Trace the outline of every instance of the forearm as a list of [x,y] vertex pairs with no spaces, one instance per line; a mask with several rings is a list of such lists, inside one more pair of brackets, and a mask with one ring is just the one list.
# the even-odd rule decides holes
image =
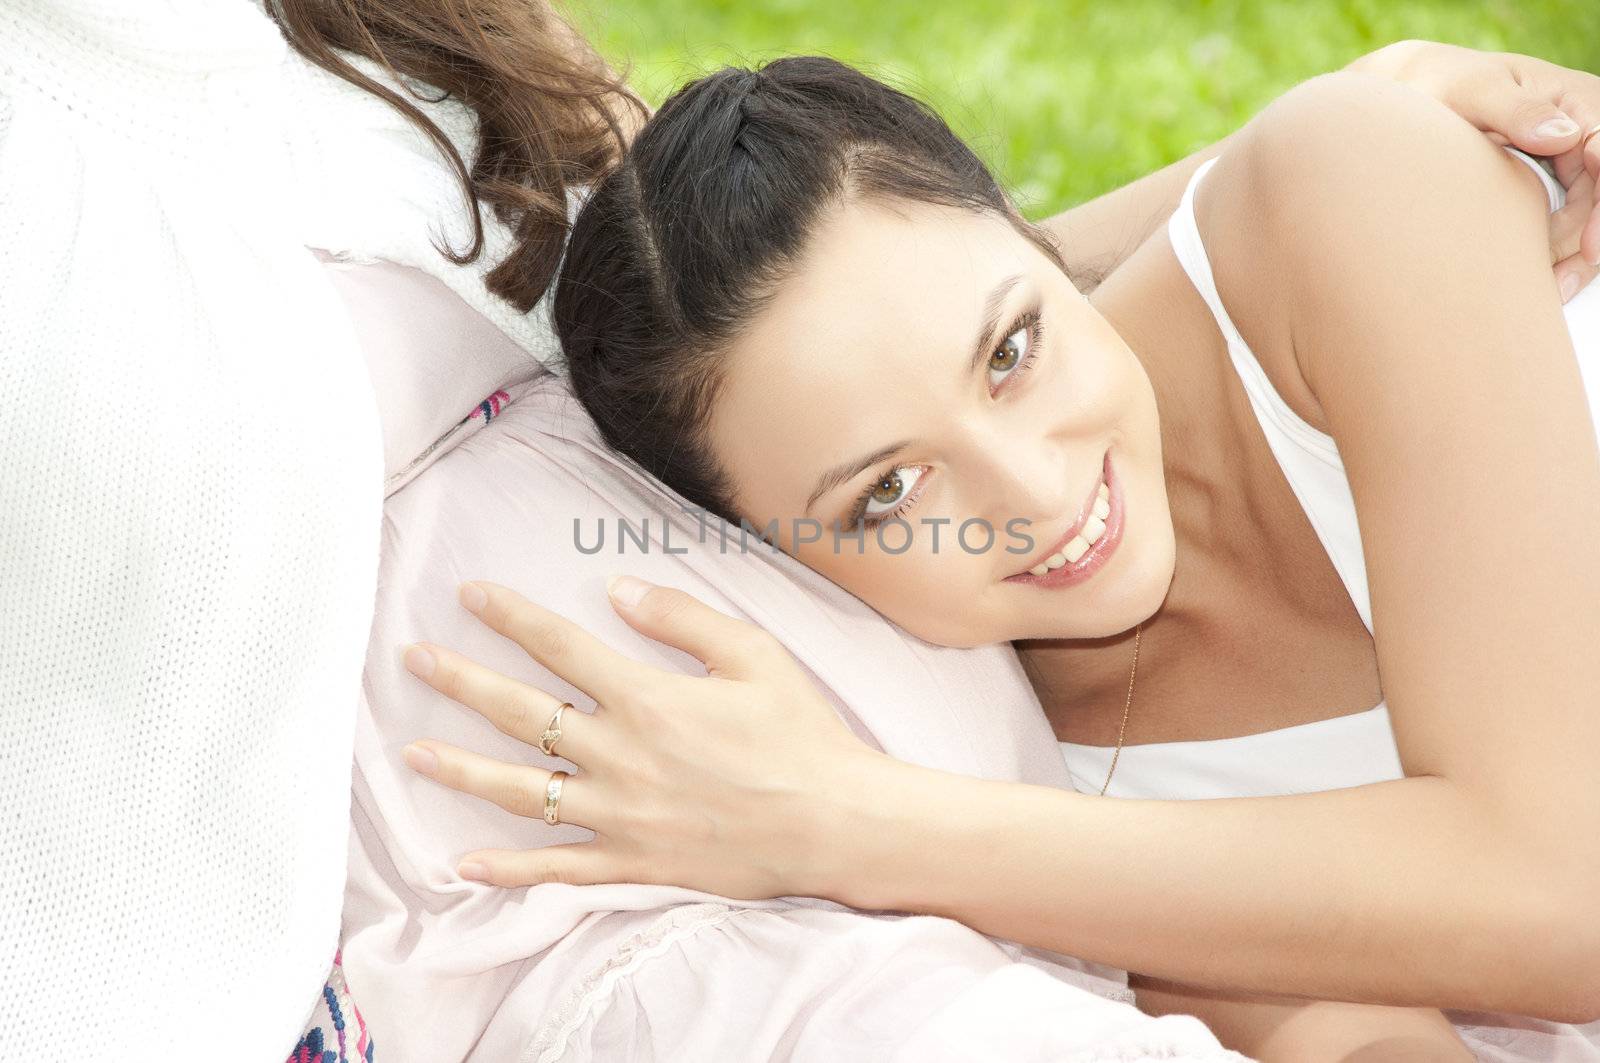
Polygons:
[[1231,139],[1231,135],[1172,164],[1039,223],[1056,238],[1071,274],[1087,293],[1123,261],[1173,212],[1191,175],[1200,164],[1219,154]]
[[1117,800],[1027,784],[985,781],[883,758],[855,771],[831,811],[833,847],[817,859],[826,895],[854,906],[944,915],[992,935],[1177,982],[1330,1000],[1504,1011],[1570,1021],[1589,1004],[1573,973],[1593,964],[1574,934],[1577,892],[1556,883],[1517,835],[1446,779],[1424,776],[1326,792],[1282,797],[1193,801]]
[[1312,1000],[1266,994],[1242,994],[1164,982],[1135,972],[1128,976],[1140,1010],[1152,1016],[1179,1014],[1198,1016],[1225,1046],[1262,1063],[1348,1063],[1402,1059],[1415,1062],[1471,1063],[1473,1057],[1448,1019],[1439,1010]]
[[[1137,180],[1039,222],[1057,239],[1070,272],[1087,293],[1131,254],[1175,210],[1188,181],[1200,164],[1220,154],[1236,136],[1232,134]],[[1432,82],[1426,76],[1429,51],[1444,47],[1424,41],[1399,41],[1358,57],[1344,68],[1398,81],[1408,81],[1439,94],[1442,90],[1436,77]]]

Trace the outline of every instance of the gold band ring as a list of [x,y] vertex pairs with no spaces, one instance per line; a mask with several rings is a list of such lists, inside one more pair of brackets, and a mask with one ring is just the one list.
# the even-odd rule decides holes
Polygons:
[[566,709],[575,707],[570,703],[563,702],[557,709],[541,735],[538,744],[541,751],[548,756],[555,756],[555,743],[563,736],[560,727],[560,719],[562,714]]
[[552,775],[547,784],[544,807],[544,818],[549,825],[559,825],[559,805],[562,793],[564,781],[570,774],[563,770],[557,770]]

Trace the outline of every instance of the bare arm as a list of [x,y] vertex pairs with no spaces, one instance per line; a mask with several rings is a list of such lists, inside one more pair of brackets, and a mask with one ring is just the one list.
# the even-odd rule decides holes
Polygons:
[[[1584,1022],[1600,1014],[1600,941],[1590,913],[1600,878],[1600,791],[1593,785],[1592,754],[1600,745],[1600,661],[1592,651],[1600,620],[1600,469],[1580,378],[1547,265],[1543,205],[1526,169],[1410,89],[1346,74],[1305,86],[1268,108],[1202,188],[1201,203],[1231,187],[1292,188],[1316,210],[1297,214],[1246,202],[1253,225],[1217,223],[1216,234],[1245,232],[1253,242],[1234,256],[1268,273],[1223,284],[1225,301],[1253,290],[1297,308],[1295,346],[1347,461],[1367,554],[1380,667],[1406,778],[1317,794],[1203,801],[1114,801],[1037,786],[977,780],[894,762],[842,810],[839,832],[864,840],[848,846],[824,894],[857,906],[944,914],[989,933],[1185,983],[1379,1004],[1473,1008]],[[1516,553],[1495,520],[1515,498]],[[1438,166],[1408,166],[1418,152]]]
[[1201,163],[1219,154],[1232,139],[1233,134],[1184,158],[1121,187],[1040,222],[1058,240],[1071,272],[1086,292],[1097,286],[1100,279],[1120,265],[1174,210],[1190,177]]
[[1310,1000],[1264,994],[1241,994],[1173,983],[1130,972],[1129,984],[1135,991],[1138,1008],[1150,1015],[1186,1014],[1200,1018],[1225,1046],[1262,1063],[1379,1063],[1401,1059],[1416,1063],[1472,1063],[1473,1057],[1447,1018],[1439,1010]]
[[[1574,128],[1583,132],[1600,121],[1600,78],[1526,56],[1483,52],[1428,41],[1408,40],[1387,45],[1352,61],[1344,69],[1406,84],[1441,101],[1466,122],[1488,134],[1496,144],[1510,143],[1534,155],[1559,155],[1558,169],[1565,184],[1586,168],[1591,180],[1600,178],[1600,135],[1589,139],[1586,148],[1581,133],[1552,136],[1546,123],[1568,115]],[[1233,134],[1145,177],[1039,222],[1057,238],[1070,270],[1088,291],[1129,256],[1174,210],[1188,180],[1199,165],[1222,152],[1237,134]],[[1595,261],[1600,258],[1600,210],[1592,211],[1567,234],[1552,237],[1558,282],[1571,277],[1568,293],[1576,293],[1596,275]]]

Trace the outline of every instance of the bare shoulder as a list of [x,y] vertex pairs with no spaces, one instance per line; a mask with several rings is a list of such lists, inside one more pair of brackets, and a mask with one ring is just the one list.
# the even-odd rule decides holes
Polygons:
[[[1459,225],[1461,203],[1476,204],[1479,213],[1501,218],[1520,210],[1542,228],[1548,201],[1537,177],[1432,97],[1393,81],[1347,70],[1313,78],[1279,97],[1245,126],[1196,191],[1195,214],[1225,306],[1285,401],[1306,421],[1326,433],[1330,427],[1311,386],[1304,345],[1295,338],[1320,316],[1344,313],[1364,288],[1384,283],[1417,285],[1416,270],[1429,225],[1442,225],[1447,214]],[[1435,209],[1448,200],[1454,213]]]

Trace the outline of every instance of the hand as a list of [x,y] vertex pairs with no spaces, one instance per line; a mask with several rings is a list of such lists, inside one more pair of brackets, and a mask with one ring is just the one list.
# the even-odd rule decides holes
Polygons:
[[1565,300],[1588,284],[1600,270],[1600,210],[1594,209],[1593,184],[1600,179],[1600,77],[1514,53],[1487,53],[1435,42],[1408,40],[1394,43],[1350,63],[1347,68],[1406,83],[1438,99],[1502,146],[1508,143],[1534,156],[1553,157],[1558,179],[1588,207],[1575,238],[1569,238],[1572,217],[1552,228],[1556,280]]
[[[627,882],[670,884],[743,900],[823,894],[811,875],[826,844],[828,799],[885,757],[856,738],[779,642],[759,628],[716,611],[683,591],[620,576],[612,585],[612,605],[632,628],[700,659],[709,671],[703,678],[654,668],[621,655],[566,619],[492,582],[463,583],[459,598],[488,626],[517,643],[538,662],[597,701],[594,711],[565,710],[554,753],[582,769],[565,781],[558,807],[559,821],[590,828],[596,840],[529,850],[481,850],[464,856],[459,874],[501,886]],[[419,643],[406,652],[407,667],[441,693],[480,713],[506,734],[535,745],[563,700],[434,645]],[[449,787],[488,800],[517,815],[542,819],[549,770],[499,761],[440,743],[422,740],[407,748],[408,764]],[[410,752],[424,749],[437,759],[431,771]]]
[[1597,213],[1596,180],[1581,169],[1567,187],[1567,201],[1563,209],[1550,215],[1551,256],[1563,302],[1569,301],[1599,272],[1585,263],[1580,252],[1580,238],[1592,227],[1590,223]]

